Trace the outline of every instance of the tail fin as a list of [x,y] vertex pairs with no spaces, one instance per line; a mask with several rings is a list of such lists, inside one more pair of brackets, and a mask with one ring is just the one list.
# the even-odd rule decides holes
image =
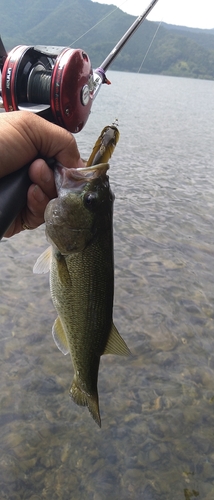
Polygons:
[[76,380],[74,380],[69,392],[74,402],[78,405],[83,406],[87,406],[93,418],[100,428],[101,426],[101,421],[99,409],[98,395],[97,390],[95,393],[91,394],[86,393],[86,392],[77,385]]

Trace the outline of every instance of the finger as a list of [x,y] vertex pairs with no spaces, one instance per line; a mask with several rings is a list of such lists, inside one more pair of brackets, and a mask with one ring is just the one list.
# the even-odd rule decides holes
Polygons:
[[37,115],[32,115],[29,117],[25,111],[25,117],[27,120],[27,124],[25,121],[25,131],[35,147],[40,154],[47,157],[54,157],[66,167],[69,168],[75,168],[84,166],[80,156],[76,141],[73,135],[65,129],[47,121]]
[[79,153],[75,139],[70,132],[58,126],[47,121],[43,118],[35,114],[24,111],[15,111],[12,113],[7,113],[0,117],[0,133],[1,137],[0,150],[0,156],[1,160],[0,167],[0,177],[9,173],[34,160],[37,155],[48,157],[54,157],[65,166],[74,168],[84,166]]
[[[63,128],[49,122],[38,116],[34,115],[34,120],[30,120],[30,128],[28,129],[28,133],[32,133],[32,139],[38,150],[42,154],[47,157],[54,157],[66,167],[71,168],[82,167],[83,165],[77,145],[76,141],[73,135],[69,132]],[[34,122],[35,118],[40,119],[40,123],[38,128],[38,122],[36,128]]]
[[4,237],[8,238],[16,234],[25,229],[34,229],[44,223],[44,212],[47,205],[50,200],[38,185],[33,184],[28,188],[27,200],[27,204],[26,206],[9,227],[4,235]]
[[45,161],[41,159],[36,159],[30,166],[28,173],[31,180],[35,185],[39,186],[49,199],[51,199],[57,196],[54,178],[54,174],[53,172],[48,166]]
[[32,184],[28,190],[27,200],[27,204],[26,208],[22,212],[22,219],[23,223],[31,229],[33,229],[44,223],[44,212],[47,205],[50,200],[48,196],[44,193],[38,185]]

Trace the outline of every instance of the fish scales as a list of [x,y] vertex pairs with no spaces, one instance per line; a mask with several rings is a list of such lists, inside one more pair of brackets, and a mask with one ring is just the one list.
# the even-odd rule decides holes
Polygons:
[[[88,392],[96,392],[96,386],[92,388],[91,377],[85,375],[88,373],[93,374],[95,356],[99,358],[103,354],[111,326],[112,318],[113,294],[113,255],[112,238],[109,232],[108,238],[106,234],[104,245],[101,238],[97,238],[95,242],[81,252],[66,256],[54,257],[52,262],[50,287],[53,303],[64,325],[66,332],[72,331],[72,338],[68,332],[67,336],[75,370],[78,370],[85,380],[88,380],[87,386]],[[66,301],[58,301],[57,297],[62,295],[66,297]],[[55,278],[60,276],[60,280]]]

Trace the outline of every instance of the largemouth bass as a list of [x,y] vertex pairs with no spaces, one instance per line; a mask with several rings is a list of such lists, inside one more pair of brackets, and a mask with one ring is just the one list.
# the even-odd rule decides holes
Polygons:
[[130,351],[114,325],[112,319],[114,284],[113,245],[113,229],[112,225],[114,196],[110,188],[109,179],[107,175],[108,164],[99,164],[95,166],[77,169],[67,169],[58,165],[55,170],[55,176],[58,198],[50,201],[45,212],[46,234],[47,238],[51,243],[51,247],[40,256],[34,267],[34,273],[41,273],[50,271],[50,287],[52,300],[58,315],[52,329],[53,337],[58,348],[65,354],[70,353],[74,369],[74,379],[69,393],[77,405],[87,406],[96,423],[101,427],[97,387],[98,373],[101,355],[109,354],[129,355]]

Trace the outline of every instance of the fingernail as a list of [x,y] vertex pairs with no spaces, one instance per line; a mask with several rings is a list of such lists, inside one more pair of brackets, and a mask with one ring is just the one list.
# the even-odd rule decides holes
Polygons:
[[36,201],[40,202],[44,201],[45,197],[45,195],[41,189],[38,185],[36,185],[33,192],[34,194],[34,198],[35,196]]
[[44,168],[41,175],[42,181],[47,183],[51,181],[51,178],[52,174],[48,167],[45,167],[45,170]]

